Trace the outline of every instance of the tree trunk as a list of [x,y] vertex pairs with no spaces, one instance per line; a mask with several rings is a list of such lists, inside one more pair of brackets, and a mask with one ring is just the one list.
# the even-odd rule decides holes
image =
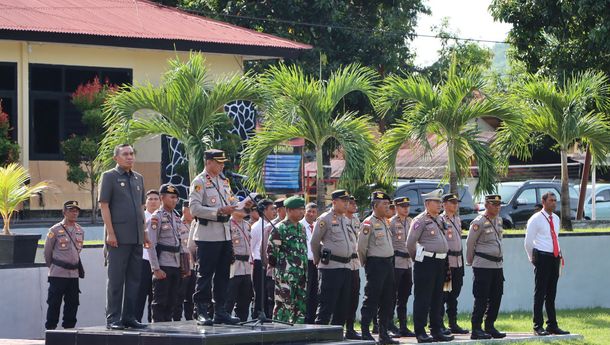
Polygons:
[[316,202],[318,206],[318,210],[320,213],[324,211],[325,205],[325,200],[326,190],[324,182],[323,156],[322,147],[320,146],[316,146],[315,156],[316,158]]
[[91,212],[92,212],[91,217],[91,223],[94,224],[97,222],[97,208],[98,210],[97,203],[97,185],[93,179],[90,179],[91,197],[91,203],[92,207]]
[[586,194],[591,165],[591,154],[590,149],[591,148],[587,147],[584,165],[582,174],[581,179],[580,191],[579,196],[576,217],[577,220],[581,220],[584,219],[584,205]]
[[10,222],[12,215],[13,212],[9,212],[7,218],[2,220],[4,221],[3,228],[3,235],[11,235],[10,228]]
[[456,166],[454,148],[454,144],[452,140],[448,140],[447,142],[448,162],[450,174],[449,176],[450,192],[454,194],[458,194],[457,168]]
[[564,147],[562,147],[561,152],[561,219],[562,229],[569,231],[572,231],[571,213],[570,204],[569,185],[569,181],[567,159],[567,149]]

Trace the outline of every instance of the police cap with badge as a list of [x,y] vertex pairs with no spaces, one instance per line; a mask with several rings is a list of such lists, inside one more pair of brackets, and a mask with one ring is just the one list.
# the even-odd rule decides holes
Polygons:
[[173,194],[179,197],[180,195],[178,190],[174,185],[170,183],[167,183],[160,186],[159,193],[163,195],[164,194]]
[[72,200],[68,201],[66,201],[63,206],[64,210],[73,209],[78,209],[80,212],[81,208],[79,206],[79,205],[78,201]]
[[485,197],[485,201],[494,204],[500,204],[501,202],[501,196],[496,194],[491,194],[493,195],[486,195]]
[[332,200],[339,199],[350,200],[350,195],[348,191],[344,190],[340,189],[342,190],[335,190],[335,191],[331,193],[331,196]]
[[451,193],[447,193],[442,196],[442,202],[451,202],[455,201],[456,202],[460,202],[460,201],[456,194]]
[[387,193],[380,191],[374,191],[371,196],[371,201],[379,201],[384,200],[391,201],[390,197]]
[[393,201],[394,205],[399,206],[410,206],[410,199],[407,197],[396,197],[398,198],[394,198]]
[[230,160],[226,158],[224,151],[216,149],[209,149],[204,152],[205,161],[206,160],[213,160],[219,163],[224,163]]
[[424,201],[430,201],[428,200],[435,201],[441,201],[442,199],[443,193],[443,189],[437,189],[427,193],[420,195],[423,197]]

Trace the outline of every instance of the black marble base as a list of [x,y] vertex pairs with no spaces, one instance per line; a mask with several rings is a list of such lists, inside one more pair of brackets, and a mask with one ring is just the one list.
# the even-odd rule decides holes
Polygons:
[[182,321],[150,324],[148,328],[141,330],[110,331],[103,326],[82,328],[71,330],[54,330],[46,332],[45,345],[52,345],[190,345],[271,344],[307,344],[344,341],[342,327],[336,326],[304,325],[287,326],[279,324],[267,323],[262,326],[253,326],[249,325],[239,326],[220,325],[216,326],[197,326],[194,321]]

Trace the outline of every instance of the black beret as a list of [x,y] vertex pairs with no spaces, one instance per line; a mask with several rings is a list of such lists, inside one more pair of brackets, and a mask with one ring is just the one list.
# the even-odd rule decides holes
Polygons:
[[371,199],[372,201],[377,200],[386,200],[390,201],[391,200],[388,194],[384,192],[380,191],[374,191],[371,196]]

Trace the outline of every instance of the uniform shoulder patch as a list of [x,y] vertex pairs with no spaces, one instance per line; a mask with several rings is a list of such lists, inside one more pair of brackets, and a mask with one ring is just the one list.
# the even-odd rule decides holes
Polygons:
[[471,226],[471,228],[474,230],[472,231],[477,231],[479,228],[479,224],[476,223]]
[[364,235],[368,235],[370,231],[370,228],[367,226],[365,226],[362,231]]
[[47,235],[47,237],[51,239],[55,237],[55,233],[51,230],[50,229]]
[[322,218],[319,222],[319,223],[320,228],[324,228],[326,227],[326,223]]

